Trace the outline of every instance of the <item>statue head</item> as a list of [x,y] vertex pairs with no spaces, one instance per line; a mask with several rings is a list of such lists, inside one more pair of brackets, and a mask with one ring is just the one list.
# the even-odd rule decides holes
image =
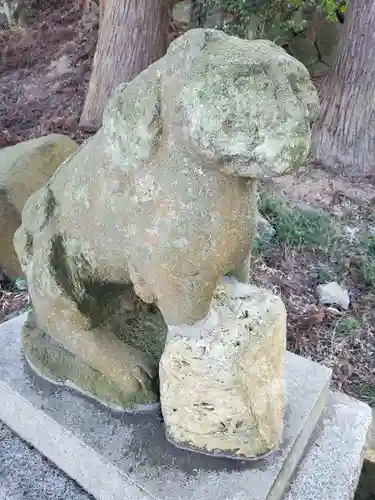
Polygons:
[[119,86],[107,108],[104,118],[104,130],[109,140],[113,157],[127,170],[140,167],[156,152],[163,141],[170,146],[182,143],[202,157],[202,162],[206,168],[218,170],[225,174],[248,178],[260,179],[288,174],[299,168],[307,160],[311,137],[311,126],[317,115],[319,107],[317,93],[311,82],[309,74],[304,65],[288,54],[280,47],[267,40],[243,40],[212,29],[192,29],[171,44],[166,55],[142,73],[130,83]]

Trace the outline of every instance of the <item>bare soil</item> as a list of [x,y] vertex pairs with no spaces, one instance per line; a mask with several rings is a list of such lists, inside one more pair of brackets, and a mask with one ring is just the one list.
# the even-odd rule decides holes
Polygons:
[[84,17],[73,1],[51,3],[49,8],[38,15],[33,24],[27,27],[0,31],[0,147],[10,146],[24,140],[52,133],[61,133],[69,135],[78,142],[82,142],[92,132],[82,130],[79,126],[79,119],[90,75],[92,60],[94,55],[98,28],[97,16],[94,11]]
[[[78,125],[90,77],[98,33],[98,7],[93,1],[89,2],[91,11],[83,13],[79,5],[83,3],[78,0],[55,0],[48,3],[49,7],[38,14],[34,22],[26,27],[9,30],[0,30],[0,148],[12,145],[24,140],[52,133],[64,133],[80,143],[96,131],[86,130]],[[171,41],[184,31],[184,25],[173,23],[170,27],[169,37]]]
[[[51,2],[48,8],[39,14],[30,26],[10,31],[0,31],[0,148],[12,145],[24,140],[54,132],[66,134],[80,143],[94,132],[80,128],[79,120],[88,84],[98,31],[98,13],[94,3],[89,14],[84,15],[73,0]],[[361,283],[350,273],[351,257],[342,255],[349,269],[338,278],[350,292],[351,304],[349,311],[319,305],[316,296],[316,270],[321,262],[321,256],[316,253],[280,245],[254,263],[254,281],[281,294],[288,310],[288,349],[301,355],[323,363],[334,370],[333,386],[375,405],[375,292]],[[345,231],[352,231],[354,235],[368,232],[371,225],[375,195],[373,180],[334,175],[328,170],[310,166],[294,177],[285,178],[273,183],[273,188],[297,208],[312,207],[325,212]],[[24,310],[28,300],[27,293],[19,290],[0,276],[0,322],[16,311]],[[361,325],[358,329],[345,332],[337,326],[344,320],[354,318]],[[171,39],[183,31],[183,26],[171,26]]]
[[[315,210],[319,213],[328,214],[331,221],[342,233],[346,242],[335,250],[338,255],[331,255],[328,249],[326,254],[282,246],[263,255],[254,263],[254,280],[282,296],[288,312],[288,350],[319,362],[333,369],[333,387],[360,399],[375,407],[375,288],[364,281],[363,276],[358,277],[357,268],[364,263],[360,247],[362,239],[375,234],[374,218],[375,214],[375,186],[359,176],[357,181],[311,165],[294,176],[280,179],[271,183],[274,193],[284,198],[296,210]],[[351,303],[347,312],[335,306],[323,306],[318,303],[316,288],[320,282],[336,281],[349,292]],[[318,271],[323,267],[328,275],[322,278]]]

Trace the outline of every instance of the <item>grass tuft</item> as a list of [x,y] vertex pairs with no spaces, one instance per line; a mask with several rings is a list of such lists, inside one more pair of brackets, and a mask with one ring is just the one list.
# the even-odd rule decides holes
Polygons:
[[269,243],[276,243],[300,249],[315,250],[328,250],[338,238],[339,234],[338,228],[330,219],[327,215],[311,210],[292,209],[281,199],[268,193],[260,197],[260,204],[259,209],[262,215],[270,221],[275,231],[274,235]]
[[340,335],[345,336],[354,335],[358,333],[361,329],[362,327],[362,322],[357,318],[353,316],[344,316],[337,322],[336,327],[336,332]]

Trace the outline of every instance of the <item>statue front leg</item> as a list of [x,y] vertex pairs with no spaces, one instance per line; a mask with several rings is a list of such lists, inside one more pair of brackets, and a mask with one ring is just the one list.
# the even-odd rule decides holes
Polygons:
[[250,189],[248,199],[248,210],[252,216],[247,218],[247,224],[246,230],[248,237],[246,244],[246,248],[239,252],[239,254],[235,262],[235,265],[228,275],[233,277],[238,281],[242,283],[250,283],[251,263],[252,251],[254,240],[257,230],[256,224],[258,211],[258,201],[257,180],[246,181],[246,183]]
[[240,261],[236,267],[228,274],[233,277],[238,281],[242,283],[249,283],[250,279],[250,271],[251,257],[251,253],[249,253],[247,257],[243,260],[240,260]]

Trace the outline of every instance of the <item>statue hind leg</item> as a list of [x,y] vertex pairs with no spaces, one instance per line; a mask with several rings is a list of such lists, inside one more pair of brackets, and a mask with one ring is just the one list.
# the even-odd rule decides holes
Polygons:
[[48,239],[45,245],[33,255],[27,269],[30,296],[35,313],[35,319],[24,326],[23,341],[26,355],[33,366],[40,374],[53,379],[54,369],[59,368],[60,372],[55,378],[56,382],[69,380],[83,391],[104,402],[115,401],[115,405],[126,409],[157,401],[157,391],[154,386],[157,375],[157,364],[143,352],[122,342],[110,329],[105,329],[83,313],[81,305],[79,285],[70,278],[77,271],[68,267],[62,255],[59,270],[52,256],[55,251],[56,240]]

